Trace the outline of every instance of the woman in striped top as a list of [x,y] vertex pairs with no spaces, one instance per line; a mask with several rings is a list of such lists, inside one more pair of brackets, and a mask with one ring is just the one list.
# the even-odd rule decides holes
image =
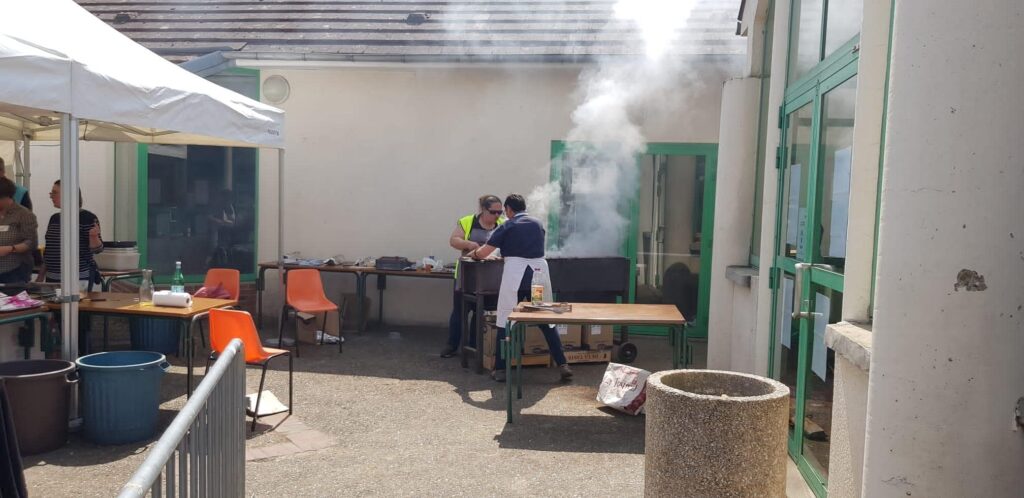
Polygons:
[[[79,279],[83,290],[92,290],[92,284],[100,282],[98,268],[93,255],[102,251],[103,245],[100,235],[100,227],[98,218],[90,211],[81,208],[81,194],[80,197],[79,221],[80,225],[79,231],[80,237],[79,246]],[[47,282],[61,282],[61,224],[60,213],[56,213],[50,218],[45,235],[44,265],[38,279]],[[55,208],[61,209],[61,187],[59,179],[53,186],[49,194]]]

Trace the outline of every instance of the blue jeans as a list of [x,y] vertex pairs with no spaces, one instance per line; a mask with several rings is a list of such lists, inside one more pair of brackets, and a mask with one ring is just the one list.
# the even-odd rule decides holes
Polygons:
[[[540,325],[546,341],[549,347],[549,351],[556,364],[560,366],[567,363],[557,330],[549,325]],[[505,360],[500,354],[502,342],[506,335],[506,328],[497,328],[497,353],[495,363],[495,370],[505,370]]]
[[[460,345],[462,322],[462,316],[460,316],[462,301],[462,293],[459,289],[454,291],[453,309],[450,316],[449,323],[449,334],[447,343],[450,347],[458,349]],[[473,314],[468,331],[470,332],[469,344],[473,346],[475,337],[474,333],[476,322],[475,312]],[[472,312],[473,310],[466,310]]]

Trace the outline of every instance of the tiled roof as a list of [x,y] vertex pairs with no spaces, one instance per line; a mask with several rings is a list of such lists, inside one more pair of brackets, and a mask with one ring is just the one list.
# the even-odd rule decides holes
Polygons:
[[[632,55],[641,51],[638,33],[631,23],[613,19],[615,0],[464,0],[458,1],[394,0],[77,0],[79,4],[139,43],[177,62],[216,51],[237,51],[250,55],[366,59],[381,58],[479,60],[587,60],[597,56]],[[739,55],[745,50],[745,41],[734,34],[738,0],[698,0],[686,29],[672,50],[679,55]]]

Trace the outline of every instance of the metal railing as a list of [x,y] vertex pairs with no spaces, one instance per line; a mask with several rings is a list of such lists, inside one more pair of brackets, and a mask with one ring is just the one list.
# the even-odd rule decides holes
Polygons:
[[235,338],[221,354],[185,405],[150,451],[148,456],[128,482],[121,489],[119,498],[144,497],[149,491],[154,498],[166,497],[240,497],[244,495],[245,479],[245,402],[245,366],[242,342]]

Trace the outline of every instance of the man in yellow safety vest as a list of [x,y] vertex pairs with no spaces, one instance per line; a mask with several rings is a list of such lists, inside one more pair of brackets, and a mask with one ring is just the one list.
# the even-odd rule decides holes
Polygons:
[[[451,234],[449,243],[452,248],[460,251],[460,257],[475,249],[484,245],[494,230],[506,220],[502,217],[503,208],[501,199],[493,195],[484,195],[478,199],[479,213],[465,216],[459,219],[455,228]],[[459,350],[461,335],[462,319],[460,315],[462,296],[457,263],[456,270],[456,285],[454,293],[454,303],[449,322],[449,337],[446,345],[441,353],[441,357],[448,358],[456,356]],[[475,330],[475,322],[479,317],[474,316],[469,330]]]

